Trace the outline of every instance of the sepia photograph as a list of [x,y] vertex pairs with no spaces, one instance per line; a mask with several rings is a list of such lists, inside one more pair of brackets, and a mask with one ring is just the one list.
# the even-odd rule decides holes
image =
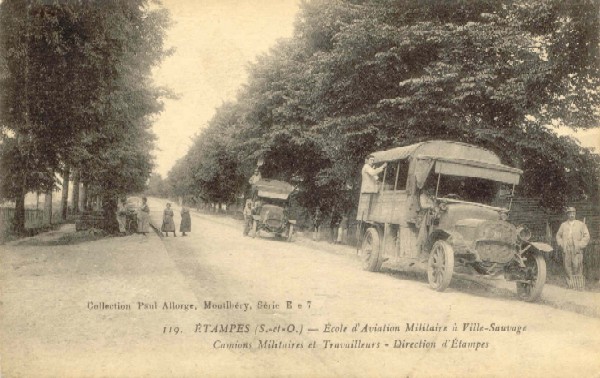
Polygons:
[[600,0],[0,0],[0,377],[124,377],[600,377]]

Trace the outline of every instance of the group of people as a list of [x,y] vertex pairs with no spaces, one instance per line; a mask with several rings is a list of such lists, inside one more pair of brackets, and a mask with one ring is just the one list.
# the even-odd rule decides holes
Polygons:
[[[127,219],[132,216],[136,212],[129,213],[126,204],[126,200],[122,199],[118,202],[116,215],[120,234],[125,235],[129,232],[136,232],[146,236],[150,228],[150,220],[149,216],[150,210],[147,201],[147,197],[142,197],[142,203],[137,212],[137,230],[130,229],[131,221]],[[174,213],[171,208],[171,204],[167,203],[163,213],[163,217],[161,231],[168,237],[169,232],[172,232],[174,237],[176,237],[176,228],[174,220]],[[186,232],[191,232],[191,220],[189,210],[186,206],[182,206],[181,214],[180,231],[183,236],[187,236]]]
[[[331,211],[329,219],[330,244],[342,244],[344,237],[344,233],[348,226],[348,216],[342,215],[335,206]],[[316,207],[312,219],[313,226],[312,239],[315,241],[319,240],[321,225],[323,222],[323,214],[320,208]]]
[[143,234],[145,237],[149,230],[150,223],[149,220],[149,214],[150,210],[147,204],[147,197],[142,197],[142,203],[137,212],[137,227],[135,230],[131,228],[133,224],[133,215],[136,213],[128,211],[125,198],[117,202],[117,220],[119,228],[119,232],[121,235],[125,235],[129,232],[135,232]]
[[[174,237],[176,237],[176,228],[174,220],[174,213],[171,208],[171,204],[167,203],[165,208],[163,212],[163,219],[161,228],[161,232],[164,232],[166,237],[168,237],[169,232],[172,232]],[[186,232],[191,232],[191,220],[189,210],[185,205],[183,205],[181,211],[180,231],[184,237],[187,236]]]

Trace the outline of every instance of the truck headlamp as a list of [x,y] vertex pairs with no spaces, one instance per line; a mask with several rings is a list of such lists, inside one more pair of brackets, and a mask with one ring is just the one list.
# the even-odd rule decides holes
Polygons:
[[523,225],[519,225],[516,230],[518,238],[523,241],[528,241],[531,237],[532,236],[531,232],[527,226]]

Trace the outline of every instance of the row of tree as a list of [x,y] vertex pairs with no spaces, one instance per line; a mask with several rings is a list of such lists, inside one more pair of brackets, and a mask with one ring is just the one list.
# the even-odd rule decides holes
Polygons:
[[246,189],[248,179],[258,158],[264,159],[263,176],[301,182],[300,203],[307,207],[350,209],[356,202],[360,167],[366,154],[374,151],[431,139],[457,140],[486,147],[498,153],[506,163],[524,169],[523,185],[519,189],[523,195],[541,196],[541,205],[557,208],[572,200],[598,196],[600,158],[570,137],[558,136],[547,124],[564,125],[575,128],[598,127],[600,98],[599,3],[594,0],[512,0],[508,1],[462,0],[434,1],[412,0],[314,0],[302,2],[293,38],[281,41],[249,67],[249,83],[240,91],[236,101],[223,104],[207,127],[199,133],[187,155],[178,161],[167,177],[170,195],[194,197],[213,202],[231,202]]
[[[63,195],[67,191],[70,175],[76,191],[82,182],[88,193],[102,196],[106,214],[113,214],[118,196],[143,190],[153,166],[151,154],[155,137],[151,130],[152,115],[162,110],[161,98],[169,94],[166,89],[157,87],[151,82],[151,69],[168,54],[163,42],[169,19],[167,11],[144,0],[47,1],[43,0],[2,0],[0,7],[0,198],[16,200],[15,226],[17,231],[24,230],[24,197],[27,192],[34,191],[51,193],[55,189],[57,173],[64,178]],[[109,221],[107,225],[117,224]]]

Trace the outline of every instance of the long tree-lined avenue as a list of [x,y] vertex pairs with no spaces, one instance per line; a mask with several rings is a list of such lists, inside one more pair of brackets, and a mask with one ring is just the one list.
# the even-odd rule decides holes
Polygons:
[[[600,374],[600,144],[576,138],[600,131],[600,0],[235,0],[0,0],[0,377],[361,377],[365,376],[414,377],[537,377],[596,376]],[[242,217],[253,230],[250,237],[243,236]]]
[[[69,246],[57,246],[43,237],[7,246],[2,267],[2,369],[5,376],[246,376],[250,375],[291,376],[480,376],[568,376],[575,370],[582,376],[595,375],[600,367],[596,346],[600,341],[600,320],[534,303],[522,303],[506,292],[492,293],[457,279],[445,293],[434,292],[418,275],[378,274],[362,271],[355,254],[327,252],[309,247],[302,240],[292,243],[265,238],[243,238],[240,222],[229,218],[192,213],[193,232],[185,238],[134,235]],[[150,200],[152,219],[159,223],[164,201]]]

